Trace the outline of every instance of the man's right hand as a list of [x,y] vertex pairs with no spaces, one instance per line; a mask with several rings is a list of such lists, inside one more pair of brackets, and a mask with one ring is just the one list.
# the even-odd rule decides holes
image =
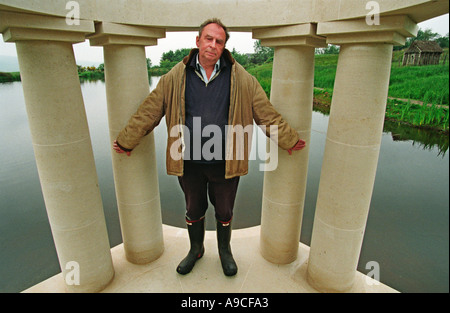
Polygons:
[[130,157],[131,151],[125,151],[121,149],[117,143],[117,140],[114,140],[113,145],[113,149],[118,153],[126,153],[128,157],[129,155]]

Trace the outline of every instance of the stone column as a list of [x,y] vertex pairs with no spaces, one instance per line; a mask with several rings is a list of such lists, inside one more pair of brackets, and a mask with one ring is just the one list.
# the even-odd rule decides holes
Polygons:
[[312,239],[307,273],[310,284],[320,291],[344,292],[349,290],[353,284],[362,244],[374,183],[383,128],[393,49],[393,44],[403,44],[406,36],[415,35],[416,25],[407,18],[396,16],[381,20],[379,27],[367,25],[364,20],[358,21],[329,22],[318,25],[318,33],[326,36],[329,43],[341,45],[332,102],[313,229]]
[[83,21],[79,27],[69,28],[62,19],[10,13],[1,16],[10,24],[3,31],[5,41],[15,41],[17,50],[26,106],[36,162],[48,216],[60,264],[68,290],[72,292],[94,292],[102,290],[113,278],[114,272],[103,209],[88,126],[72,45],[76,41],[84,41],[85,34],[94,30],[93,23]]
[[[116,192],[123,242],[127,260],[136,264],[144,264],[152,261],[160,257],[164,250],[161,210],[155,151],[154,136],[151,132],[141,142],[139,146],[135,148],[129,157],[125,154],[117,154],[112,150],[112,158]],[[103,22],[96,25],[96,34],[89,37],[91,45],[104,45],[105,76],[111,145],[131,116],[149,93],[149,84],[145,52],[145,45],[156,45],[157,39],[165,36],[165,30],[117,24]]]
[[313,100],[314,74],[314,55],[315,47],[325,46],[325,40],[315,35],[315,24],[304,24],[300,25],[254,30],[253,36],[261,40],[262,45],[275,47],[271,92],[271,102],[277,110],[292,127],[296,129],[301,139],[305,140],[307,144],[306,148],[289,155],[287,151],[278,148],[278,165],[275,170],[265,172],[264,180],[262,210],[260,250],[264,258],[273,263],[282,264],[291,263],[297,258],[301,229],[306,187]]

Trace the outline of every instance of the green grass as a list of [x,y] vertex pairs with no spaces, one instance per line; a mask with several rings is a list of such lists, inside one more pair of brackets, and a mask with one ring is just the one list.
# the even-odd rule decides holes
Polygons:
[[448,106],[439,106],[434,104],[430,106],[413,104],[410,102],[404,103],[406,102],[395,100],[388,100],[387,103],[386,114],[386,118],[390,120],[399,121],[417,127],[425,127],[437,129],[444,131],[449,131],[449,110]]
[[254,76],[255,76],[268,96],[270,96],[271,85],[272,73],[273,63],[266,63],[259,66],[254,66],[247,68],[247,71]]
[[79,72],[78,75],[80,79],[93,80],[99,80],[104,79],[104,74],[103,72],[95,71],[87,71],[83,72]]
[[[442,104],[449,104],[449,68],[448,61],[446,65],[418,66],[410,66],[406,67],[400,66],[398,61],[401,56],[402,51],[396,51],[393,56],[393,60],[390,79],[388,96],[398,98],[419,100],[425,103]],[[336,73],[338,55],[316,55],[315,62],[315,72],[314,87],[333,89],[334,85],[334,81]]]
[[8,73],[0,72],[0,83],[7,82],[19,81],[21,80],[20,73],[18,72],[12,72]]
[[[388,96],[395,98],[417,100],[427,104],[434,104],[430,106],[413,104],[404,101],[392,100],[388,100],[386,114],[386,118],[392,120],[400,121],[416,127],[431,127],[439,130],[449,131],[449,125],[448,109],[449,101],[449,65],[447,59],[447,64],[434,65],[430,66],[414,66],[402,67],[400,61],[402,57],[403,51],[394,51],[393,57]],[[315,67],[314,86],[325,90],[314,89],[315,97],[317,101],[330,105],[336,72],[338,57],[337,53],[334,55],[315,55]],[[263,87],[269,97],[272,72],[272,63],[246,69],[256,77]],[[447,48],[444,53],[448,52]]]
[[412,66],[404,67],[393,67],[391,71],[391,77],[389,87],[389,97],[412,99],[419,100],[427,104],[431,103],[436,104],[449,104],[449,66],[447,65]]
[[[338,55],[316,55],[315,62],[315,67],[314,86],[320,88],[333,89],[336,72]],[[273,63],[266,63],[259,66],[254,66],[246,68],[248,72],[256,77],[269,97],[270,95],[270,89],[272,73]]]
[[333,89],[336,73],[337,66],[338,56],[337,54],[331,54],[327,55],[315,55],[315,66],[314,85],[315,87],[329,89]]

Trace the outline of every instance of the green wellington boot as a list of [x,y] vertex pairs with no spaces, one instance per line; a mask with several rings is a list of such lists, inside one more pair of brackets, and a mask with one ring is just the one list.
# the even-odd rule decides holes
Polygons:
[[237,266],[233,258],[230,244],[232,227],[231,226],[231,222],[224,224],[218,221],[217,222],[217,237],[219,254],[224,274],[227,276],[234,276],[237,272]]
[[181,261],[176,270],[180,274],[184,275],[189,273],[193,268],[197,260],[203,256],[204,252],[204,247],[205,225],[204,218],[200,220],[195,222],[188,222],[187,226],[190,242],[190,250],[185,258]]

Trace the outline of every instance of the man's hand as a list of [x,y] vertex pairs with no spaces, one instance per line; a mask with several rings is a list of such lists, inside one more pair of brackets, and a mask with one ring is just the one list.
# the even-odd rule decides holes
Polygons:
[[288,151],[289,155],[292,155],[292,151],[296,151],[301,150],[306,146],[306,142],[300,139],[299,140],[294,147],[290,148]]
[[117,140],[114,140],[113,145],[113,149],[118,153],[126,153],[128,157],[129,155],[130,157],[131,151],[125,151],[120,148],[117,143]]

